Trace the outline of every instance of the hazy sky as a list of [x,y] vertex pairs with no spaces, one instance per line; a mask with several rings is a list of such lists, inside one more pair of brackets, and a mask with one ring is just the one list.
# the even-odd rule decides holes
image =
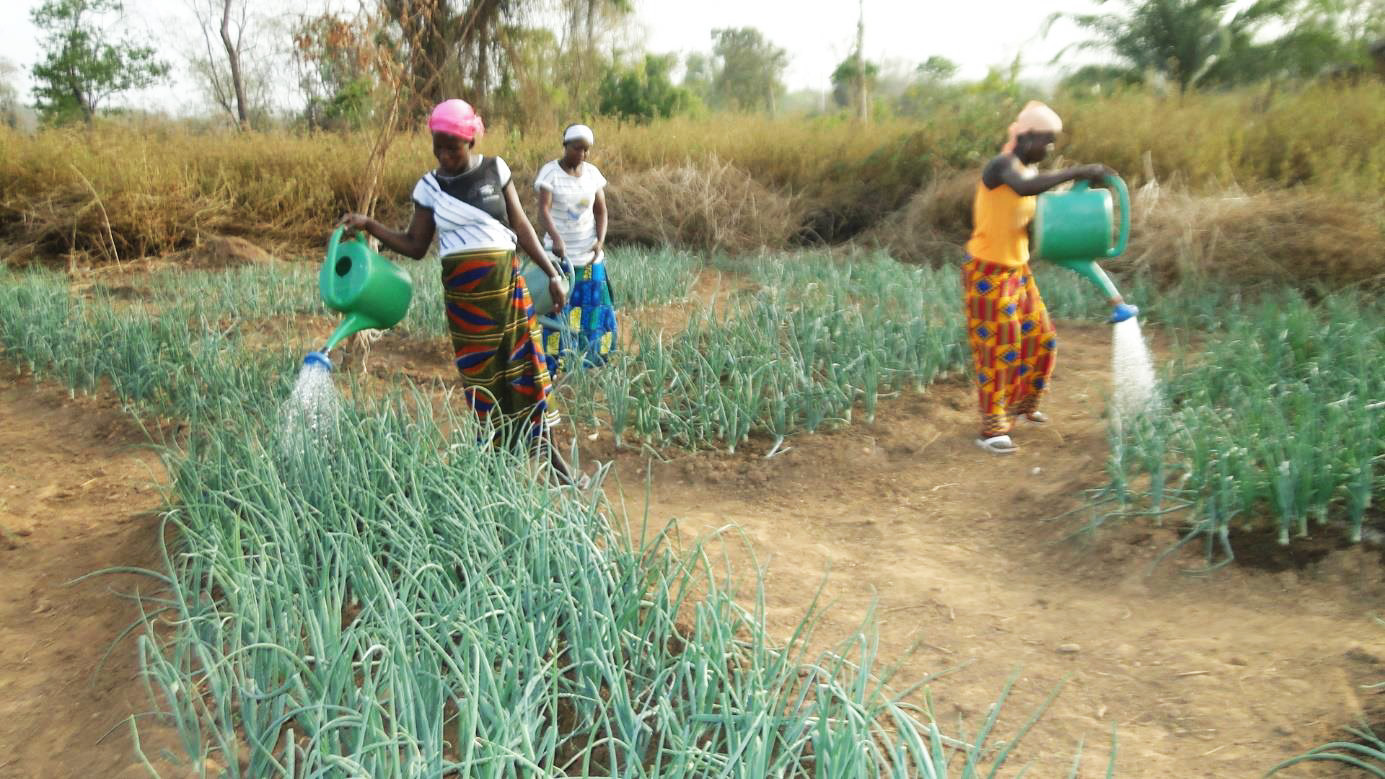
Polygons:
[[[878,62],[911,66],[931,55],[942,55],[961,65],[963,78],[983,76],[988,66],[1006,64],[1022,52],[1027,78],[1042,78],[1055,72],[1048,62],[1061,47],[1073,39],[1070,28],[1059,26],[1047,40],[1038,35],[1044,20],[1055,11],[1088,10],[1091,0],[1053,0],[1047,3],[1030,0],[865,0],[866,56]],[[790,89],[827,89],[830,73],[853,46],[858,5],[850,0],[817,0],[813,3],[775,0],[636,0],[637,37],[650,52],[708,51],[712,28],[754,26],[791,55],[785,81]],[[202,100],[190,86],[181,52],[199,38],[187,0],[125,0],[128,25],[139,38],[150,40],[175,67],[175,82],[121,102],[154,104],[170,110],[194,110]],[[25,69],[24,86],[28,86],[27,68],[39,58],[38,36],[28,17],[41,0],[0,0],[0,57]],[[251,0],[251,4],[278,12],[317,9],[332,0],[291,0],[285,4]],[[334,5],[356,5],[345,0],[335,0]]]

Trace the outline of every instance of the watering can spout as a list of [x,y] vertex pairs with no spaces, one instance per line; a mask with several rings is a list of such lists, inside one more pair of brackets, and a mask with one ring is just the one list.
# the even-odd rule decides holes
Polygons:
[[1054,264],[1064,267],[1076,273],[1086,279],[1099,288],[1105,293],[1108,300],[1118,300],[1122,297],[1110,278],[1095,260],[1052,260]]
[[310,353],[305,357],[303,362],[304,366],[331,372],[333,368],[333,366],[325,351],[319,352],[314,352]]
[[1108,321],[1112,324],[1117,324],[1137,317],[1139,313],[1139,307],[1121,302],[1116,305],[1113,310],[1112,314]]
[[[1034,222],[1035,253],[1039,258],[1074,271],[1100,289],[1115,307],[1109,321],[1115,323],[1135,317],[1139,309],[1125,303],[1119,291],[1097,261],[1118,256],[1127,248],[1130,230],[1130,201],[1127,187],[1119,177],[1109,175],[1105,181],[1110,190],[1091,190],[1087,181],[1078,181],[1069,192],[1051,192],[1040,196]],[[1120,218],[1120,232],[1112,235],[1113,207],[1111,191],[1119,198]]]
[[347,316],[331,335],[322,350],[323,353],[328,353],[342,341],[359,331],[367,329],[384,329],[377,327],[377,323],[358,313],[354,313]]

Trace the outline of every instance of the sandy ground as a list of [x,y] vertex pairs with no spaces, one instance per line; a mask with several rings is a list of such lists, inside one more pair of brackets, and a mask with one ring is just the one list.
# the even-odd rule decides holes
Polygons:
[[[1083,776],[1104,776],[1112,725],[1119,730],[1118,775],[1145,777],[1255,777],[1281,759],[1321,742],[1358,717],[1385,720],[1382,693],[1361,686],[1385,679],[1385,630],[1371,621],[1385,594],[1379,548],[1336,549],[1335,539],[1285,552],[1270,545],[1242,542],[1239,564],[1205,577],[1180,572],[1202,563],[1197,549],[1150,566],[1177,536],[1143,521],[1110,526],[1085,541],[1066,540],[1072,521],[1045,521],[1075,506],[1080,490],[1101,484],[1106,450],[1103,396],[1109,385],[1109,331],[1102,326],[1065,323],[1048,427],[1017,430],[1021,453],[1001,459],[975,448],[972,390],[957,382],[882,402],[876,422],[832,433],[794,437],[786,451],[767,461],[768,441],[753,441],[735,454],[667,452],[652,464],[650,524],[676,523],[687,542],[734,524],[740,532],[722,534],[746,595],[762,572],[769,628],[784,637],[798,624],[825,576],[828,607],[813,640],[824,648],[851,634],[874,605],[881,664],[899,666],[899,683],[950,670],[931,685],[939,719],[979,725],[1010,674],[1017,676],[998,734],[1006,739],[1060,683],[1064,689],[1003,776],[1032,760],[1031,777],[1066,776],[1079,740],[1085,740]],[[99,672],[94,669],[118,633],[138,615],[132,603],[112,593],[149,589],[149,580],[117,575],[66,587],[73,578],[112,565],[157,566],[157,487],[166,477],[138,430],[105,399],[78,397],[10,375],[0,380],[0,715],[0,777],[139,777],[125,719],[150,708],[128,638]],[[388,337],[373,347],[367,367],[386,381],[447,379],[444,342],[417,343]],[[599,437],[584,443],[584,461],[615,461],[608,496],[623,497],[637,520],[643,507],[648,457]],[[147,753],[177,746],[168,731],[150,723],[142,739]],[[651,312],[661,324],[676,324],[677,312]]]
[[[137,763],[127,721],[132,714],[149,711],[151,705],[139,679],[134,638],[123,640],[100,665],[118,635],[140,615],[134,603],[116,593],[153,592],[152,579],[116,574],[69,585],[74,579],[110,566],[159,567],[157,546],[159,487],[166,477],[158,458],[142,443],[147,439],[125,415],[101,398],[70,398],[65,391],[16,379],[11,374],[0,381],[0,597],[0,777],[132,777],[149,775]],[[150,757],[177,744],[167,731],[151,721],[141,723],[142,747]]]

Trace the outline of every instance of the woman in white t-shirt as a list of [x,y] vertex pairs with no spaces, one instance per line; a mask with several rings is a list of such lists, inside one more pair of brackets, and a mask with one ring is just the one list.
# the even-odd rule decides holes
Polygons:
[[604,188],[607,182],[599,170],[586,160],[594,141],[594,134],[589,126],[578,124],[567,127],[563,136],[563,157],[543,165],[535,181],[545,245],[558,267],[575,278],[567,305],[556,317],[539,317],[543,328],[543,343],[550,373],[556,376],[561,370],[588,365],[600,365],[613,348],[616,336],[616,318],[605,266],[603,249],[607,228],[607,212]]

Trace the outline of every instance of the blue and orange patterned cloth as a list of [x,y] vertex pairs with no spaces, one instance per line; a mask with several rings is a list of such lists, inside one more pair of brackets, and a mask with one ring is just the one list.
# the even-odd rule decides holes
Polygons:
[[511,432],[512,440],[533,439],[543,434],[551,406],[551,382],[540,339],[540,329],[514,250],[478,250],[453,254],[442,258],[442,279],[447,319],[457,367],[460,373],[466,401],[482,421]]

